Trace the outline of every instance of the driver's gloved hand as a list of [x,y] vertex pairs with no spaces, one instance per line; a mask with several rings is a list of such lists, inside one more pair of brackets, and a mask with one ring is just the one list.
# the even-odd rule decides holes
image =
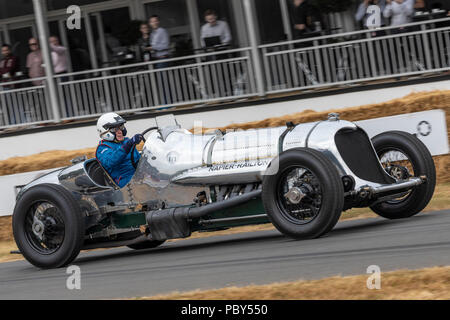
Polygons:
[[138,145],[143,139],[143,135],[141,134],[137,134],[123,144],[122,147],[122,148],[125,152],[127,154],[129,153],[134,145]]

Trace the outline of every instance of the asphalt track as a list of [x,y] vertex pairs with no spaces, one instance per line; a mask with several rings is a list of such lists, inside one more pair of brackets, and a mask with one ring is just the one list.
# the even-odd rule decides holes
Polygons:
[[336,275],[365,274],[369,265],[378,265],[382,272],[403,268],[414,269],[439,265],[450,265],[450,210],[423,214],[408,219],[393,221],[376,218],[340,222],[330,234],[323,238],[304,241],[295,241],[284,237],[275,230],[179,241],[166,244],[157,249],[137,252],[127,248],[122,248],[82,253],[74,263],[81,268],[81,290],[67,290],[66,285],[66,269],[38,270],[25,261],[0,264],[0,299],[97,299],[145,296],[176,291],[216,288],[232,285],[260,284],[301,279],[313,279]]

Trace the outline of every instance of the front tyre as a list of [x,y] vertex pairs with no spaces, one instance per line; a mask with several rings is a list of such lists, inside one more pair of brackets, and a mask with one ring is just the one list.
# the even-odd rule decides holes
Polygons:
[[343,208],[344,198],[343,185],[337,170],[331,161],[320,152],[309,148],[296,148],[285,152],[273,161],[278,161],[278,170],[276,174],[265,176],[262,188],[262,197],[265,210],[274,226],[282,233],[292,238],[299,239],[317,238],[330,231],[338,221]]
[[427,206],[433,195],[436,182],[436,177],[435,166],[431,154],[425,145],[416,137],[408,133],[399,131],[390,131],[378,135],[373,138],[372,142],[381,163],[387,172],[397,180],[403,180],[413,176],[417,177],[425,175],[427,180],[417,187],[395,199],[376,204],[370,207],[373,211],[382,217],[389,219],[398,219],[410,217],[420,212]]
[[20,251],[29,262],[39,268],[56,268],[64,266],[73,261],[79,253],[83,244],[85,231],[84,224],[84,219],[78,204],[70,192],[58,185],[48,184],[43,184],[32,187],[23,194],[15,206],[13,217],[13,232],[16,243]]

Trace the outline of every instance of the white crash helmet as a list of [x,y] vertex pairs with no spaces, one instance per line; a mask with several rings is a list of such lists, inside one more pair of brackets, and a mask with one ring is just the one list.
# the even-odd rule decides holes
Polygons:
[[[114,141],[115,139],[115,134],[109,131],[112,127],[113,128],[117,127],[126,123],[126,120],[124,119],[119,115],[113,112],[104,114],[98,119],[97,124],[97,130],[101,139],[108,141]],[[126,132],[124,132],[124,135],[126,135]]]

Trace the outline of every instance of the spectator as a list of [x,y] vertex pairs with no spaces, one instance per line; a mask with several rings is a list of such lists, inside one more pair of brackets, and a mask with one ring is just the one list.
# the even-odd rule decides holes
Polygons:
[[68,69],[67,49],[63,46],[61,46],[58,37],[54,36],[49,37],[50,49],[53,51],[52,56],[55,56],[53,67],[54,67],[54,72],[56,75],[61,74],[67,73]]
[[[152,53],[151,59],[158,60],[165,59],[169,58],[169,51],[170,41],[168,32],[164,28],[160,27],[160,19],[158,15],[152,15],[149,20],[149,24],[152,29],[150,36],[150,49]],[[170,88],[165,84],[168,81],[167,76],[167,72],[162,71],[157,73],[157,81],[160,85],[162,97],[162,104],[168,104],[170,100]],[[168,62],[155,63],[155,69],[159,69],[166,68],[170,65]]]
[[[169,58],[169,51],[170,41],[168,32],[164,28],[160,27],[160,19],[158,15],[153,15],[149,20],[149,24],[152,29],[150,36],[150,47],[149,49],[153,51],[152,59],[156,59],[157,60]],[[156,68],[164,68],[169,65],[166,63],[160,63],[155,65]]]
[[[28,68],[28,76],[33,79],[34,78],[39,78],[45,76],[45,71],[43,65],[44,62],[41,50],[39,46],[38,40],[35,38],[31,38],[29,41],[29,46],[31,51],[27,57],[26,67]],[[43,81],[41,80],[32,81],[32,84],[37,86],[42,85]]]
[[309,32],[313,31],[313,8],[307,0],[293,0],[293,7],[292,18],[294,25],[294,39],[299,39],[304,38],[305,34]]
[[137,44],[139,50],[140,56],[140,60],[145,61],[149,61],[151,57],[150,54],[150,28],[148,24],[146,23],[141,23],[140,27],[141,37],[138,39]]
[[[292,16],[292,20],[294,24],[294,34],[293,32],[294,39],[302,39],[302,38],[314,36],[312,33],[314,31],[321,31],[323,27],[323,23],[319,8],[318,8],[313,5],[307,0],[293,0]],[[308,47],[311,44],[307,44]]]
[[[28,54],[27,59],[26,66],[28,70],[28,75],[31,79],[43,77],[45,76],[44,62],[42,52],[39,46],[39,41],[35,38],[29,38],[29,45],[31,52]],[[56,65],[58,57],[56,53],[52,51],[51,56],[53,65]],[[43,84],[43,80],[36,80],[31,82],[33,85],[38,86]]]
[[[200,39],[201,37],[201,43],[202,47],[209,47],[215,45],[228,45],[232,42],[232,38],[229,26],[227,22],[220,20],[218,20],[218,16],[214,10],[209,9],[204,13],[204,17],[206,22],[203,26],[202,25]],[[216,37],[220,40],[215,43],[209,44],[205,42],[209,41],[204,39],[210,39]]]
[[[12,81],[15,75],[19,68],[18,58],[12,54],[11,47],[7,44],[3,44],[1,51],[3,59],[0,62],[0,81],[3,82]],[[4,87],[2,86],[1,88],[7,89],[8,88],[13,88],[12,86]]]
[[405,24],[410,22],[412,16],[414,12],[414,4],[415,0],[386,0],[386,6],[383,12],[384,18],[391,18],[391,26],[396,26]]
[[382,14],[385,8],[386,4],[386,0],[364,0],[359,6],[355,16],[356,21],[362,24],[364,28],[371,29],[380,27],[385,25],[384,18]]

